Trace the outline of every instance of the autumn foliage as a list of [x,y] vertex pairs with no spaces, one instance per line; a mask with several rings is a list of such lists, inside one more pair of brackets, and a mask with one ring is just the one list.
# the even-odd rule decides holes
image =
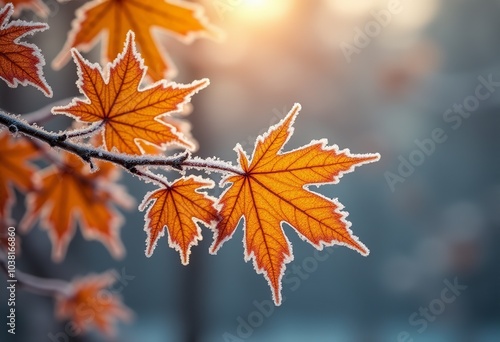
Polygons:
[[208,80],[196,81],[189,85],[178,85],[172,82],[159,81],[145,88],[141,89],[140,85],[145,72],[141,57],[137,52],[135,46],[135,35],[129,30],[124,50],[106,70],[102,71],[97,64],[91,65],[74,49],[74,57],[79,69],[79,77],[78,86],[87,99],[76,99],[69,105],[65,107],[54,107],[53,114],[67,114],[82,122],[91,123],[99,123],[103,128],[104,147],[108,150],[113,150],[129,154],[144,154],[139,141],[154,145],[164,150],[167,145],[176,144],[186,148],[193,149],[195,145],[189,141],[169,123],[161,118],[180,110],[183,104],[189,101],[191,95],[208,85]]
[[235,148],[238,155],[238,162],[242,170],[241,174],[228,176],[223,181],[231,184],[219,200],[222,206],[220,211],[221,219],[214,230],[215,236],[211,251],[214,255],[222,244],[232,236],[241,218],[245,219],[245,260],[253,259],[257,273],[264,273],[271,286],[275,303],[281,304],[281,279],[284,273],[285,265],[293,259],[290,244],[283,232],[282,221],[290,224],[300,236],[318,249],[335,244],[346,245],[364,255],[368,255],[368,249],[351,234],[348,223],[345,219],[346,214],[341,212],[342,205],[309,190],[306,186],[314,184],[336,183],[343,173],[352,171],[354,166],[378,160],[377,155],[351,155],[347,150],[339,152],[336,146],[328,147],[326,140],[313,142],[309,145],[289,152],[282,152],[283,147],[293,133],[293,122],[298,113],[300,106],[296,105],[282,121],[257,140],[251,162],[239,146]]
[[34,189],[33,178],[35,171],[35,166],[30,162],[38,155],[38,151],[26,140],[14,140],[7,132],[0,132],[0,211],[2,220],[10,217],[10,211],[14,196],[13,186],[22,191],[27,192]]
[[84,332],[92,328],[95,328],[106,334],[110,335],[114,333],[114,324],[116,320],[130,321],[133,316],[132,312],[122,304],[120,296],[109,289],[116,283],[116,278],[113,271],[101,274],[92,274],[82,278],[78,278],[73,281],[71,290],[69,294],[64,296],[58,296],[56,299],[56,315],[61,319],[70,319],[79,333]]
[[166,51],[161,48],[159,43],[162,35],[170,34],[186,42],[192,41],[196,37],[207,36],[218,37],[217,30],[208,24],[199,7],[192,6],[190,2],[182,1],[171,2],[163,1],[135,0],[93,0],[81,7],[77,12],[65,45],[52,64],[57,70],[68,62],[71,48],[87,51],[100,39],[102,46],[102,64],[115,59],[122,49],[123,39],[129,30],[133,30],[139,38],[137,42],[148,69],[148,75],[155,81],[168,77],[175,76],[176,71]]
[[21,39],[29,35],[48,29],[48,25],[40,23],[30,23],[18,20],[11,21],[10,18],[14,10],[12,5],[4,6],[0,11],[0,44],[1,48],[0,59],[0,78],[6,81],[9,86],[16,87],[19,83],[23,85],[31,85],[36,87],[50,97],[52,96],[52,90],[45,80],[43,76],[42,68],[45,62],[39,48],[33,44],[21,41]]
[[77,221],[85,238],[101,240],[107,247],[114,257],[121,257],[125,252],[119,237],[118,230],[122,222],[121,216],[115,208],[116,205],[129,209],[135,201],[127,193],[123,187],[114,182],[119,175],[117,170],[112,165],[100,162],[98,171],[93,172],[75,154],[65,153],[58,163],[38,172],[34,176],[34,189],[28,195],[26,200],[27,206],[26,213],[21,223],[21,228],[25,230],[31,227],[38,218],[41,222],[41,226],[48,231],[53,245],[52,255],[54,260],[61,261],[64,257],[68,245],[74,235]]
[[[312,185],[337,183],[344,174],[353,171],[355,167],[378,160],[379,154],[352,154],[322,139],[293,150],[286,150],[286,143],[292,136],[301,105],[296,104],[284,119],[258,138],[251,156],[247,156],[240,146],[236,145],[237,165],[213,159],[205,160],[191,156],[197,145],[182,128],[183,119],[179,115],[197,92],[209,85],[208,79],[194,80],[189,84],[178,84],[164,78],[173,76],[175,70],[169,56],[161,44],[162,34],[172,34],[186,42],[198,37],[217,37],[218,31],[207,21],[200,7],[184,2],[133,0],[92,0],[78,9],[65,45],[52,64],[56,69],[62,67],[72,55],[78,70],[78,88],[82,95],[66,105],[53,107],[52,113],[70,116],[76,123],[60,135],[45,132],[16,117],[5,114],[2,122],[16,137],[4,130],[0,135],[0,224],[11,221],[10,209],[15,200],[13,188],[25,194],[26,212],[19,225],[26,231],[38,221],[47,232],[53,245],[52,256],[55,261],[63,261],[77,226],[86,239],[98,239],[108,248],[113,257],[119,258],[126,252],[118,233],[124,222],[117,208],[130,209],[135,201],[119,182],[121,171],[129,172],[143,181],[154,183],[158,188],[145,194],[139,209],[145,212],[146,255],[151,257],[160,237],[167,235],[168,245],[179,252],[181,263],[187,266],[191,250],[211,228],[214,240],[209,252],[215,255],[240,225],[244,228],[244,253],[246,261],[252,260],[256,270],[268,280],[276,306],[281,304],[281,282],[287,264],[293,261],[292,247],[283,230],[285,224],[291,226],[302,239],[318,249],[336,244],[346,246],[366,256],[370,251],[351,231],[342,204],[311,189]],[[44,59],[38,47],[23,40],[28,35],[48,29],[48,25],[11,19],[15,7],[7,3],[0,11],[0,76],[9,86],[28,85],[36,87],[46,96],[52,96],[52,91],[43,76]],[[56,299],[58,317],[71,319],[83,331],[92,326],[109,333],[115,318],[128,319],[132,316],[116,296],[110,295],[106,303],[95,301],[114,282],[107,274],[89,276],[72,282],[72,292]],[[98,42],[102,44],[102,57],[99,63],[90,63],[82,54]],[[224,191],[218,199],[209,194],[215,183],[208,177],[209,171],[223,174],[220,186]],[[21,5],[36,11],[46,11],[40,1],[15,1],[16,8]],[[76,308],[82,303],[98,313],[90,322]],[[183,170],[176,179],[167,179],[161,170]],[[206,177],[189,174],[191,169],[208,171]],[[49,166],[37,170],[37,160],[48,160]],[[175,155],[169,147],[182,150]]]

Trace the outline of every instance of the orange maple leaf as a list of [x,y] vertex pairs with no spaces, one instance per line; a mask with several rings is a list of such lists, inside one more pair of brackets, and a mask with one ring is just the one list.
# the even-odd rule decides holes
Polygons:
[[110,335],[114,335],[114,325],[115,321],[120,320],[128,322],[132,319],[133,315],[130,309],[123,305],[121,299],[115,292],[108,290],[117,280],[116,272],[108,272],[98,275],[90,275],[76,280],[71,283],[71,293],[67,296],[58,296],[56,299],[56,316],[60,319],[68,319],[72,321],[75,326],[77,333],[85,332],[94,327],[106,334]]
[[84,100],[75,99],[66,107],[53,107],[53,114],[67,114],[81,121],[91,123],[101,122],[104,127],[103,131],[104,143],[107,150],[115,149],[120,152],[131,154],[141,154],[145,152],[140,141],[155,145],[164,150],[168,144],[175,144],[192,149],[196,146],[187,139],[170,124],[161,119],[173,112],[182,110],[181,106],[189,100],[192,95],[209,84],[208,78],[185,85],[179,85],[173,82],[159,81],[145,88],[139,89],[145,70],[140,56],[136,50],[134,33],[129,30],[123,51],[112,64],[108,64],[105,76],[98,64],[89,64],[77,51],[73,50],[75,61],[78,65],[80,77],[78,83],[80,91],[88,97]]
[[[75,225],[78,220],[83,236],[87,239],[96,239],[101,241],[110,251],[114,257],[119,258],[125,253],[118,235],[118,229],[122,221],[122,217],[115,209],[113,204],[117,204],[122,207],[129,208],[133,205],[133,199],[125,192],[124,188],[114,183],[117,177],[116,169],[107,167],[105,163],[102,168],[92,173],[89,171],[89,167],[73,154],[65,153],[61,164],[53,165],[34,175],[36,189],[27,196],[27,211],[21,223],[21,229],[28,230],[36,220],[40,219],[42,227],[47,230],[53,245],[52,257],[56,261],[61,261],[65,255],[67,247],[75,232]],[[98,167],[104,163],[98,162]]]
[[47,29],[49,25],[42,23],[35,23],[18,20],[9,22],[9,19],[13,12],[14,7],[10,4],[8,4],[0,10],[0,78],[7,82],[9,87],[16,87],[20,84],[25,86],[29,84],[34,86],[40,90],[48,97],[52,97],[52,90],[44,78],[42,68],[45,62],[40,50],[36,45],[20,41],[21,38]]
[[167,54],[163,49],[158,49],[162,38],[156,33],[168,33],[187,43],[200,36],[217,36],[217,31],[207,23],[207,19],[203,16],[201,7],[184,1],[173,1],[159,0],[155,1],[141,0],[92,0],[78,9],[65,45],[51,65],[58,70],[68,62],[70,49],[74,47],[81,51],[88,52],[100,39],[102,43],[102,56],[101,60],[103,64],[116,56],[121,50],[123,38],[129,30],[133,30],[138,38],[138,45],[149,69],[147,74],[155,81],[173,77],[176,72]]
[[280,152],[294,131],[292,125],[301,106],[295,105],[288,115],[278,124],[270,129],[263,137],[258,138],[251,162],[238,144],[235,148],[243,171],[240,175],[232,175],[225,178],[222,182],[231,184],[221,197],[220,203],[222,207],[220,211],[221,220],[214,230],[214,242],[211,248],[211,253],[215,254],[224,242],[231,238],[240,220],[244,217],[244,233],[245,261],[253,259],[256,272],[264,274],[270,285],[276,305],[281,304],[281,280],[285,270],[285,264],[293,260],[291,246],[283,231],[282,223],[286,222],[296,230],[300,237],[318,249],[336,244],[345,245],[366,256],[370,251],[349,231],[350,223],[345,220],[347,213],[341,211],[342,205],[335,200],[331,200],[309,190],[308,185],[315,184],[336,183],[343,174],[352,171],[355,166],[379,160],[379,154],[351,155],[348,150],[339,151],[337,146],[327,146],[327,140],[314,141],[310,144],[289,152]]
[[6,1],[0,0],[0,5],[4,5],[6,3],[12,3],[14,6],[14,11],[13,16],[19,16],[22,10],[25,9],[33,11],[37,15],[42,18],[47,18],[50,12],[50,11],[46,4],[41,0],[10,0]]
[[8,132],[0,132],[0,219],[8,219],[10,215],[10,208],[12,204],[14,196],[11,186],[14,185],[19,189],[23,191],[27,191],[32,189],[34,185],[32,179],[36,169],[29,161],[38,156],[36,148],[27,141],[20,139],[14,139]]
[[[190,250],[191,246],[196,245],[202,238],[201,231],[198,222],[202,222],[209,226],[213,226],[218,219],[218,212],[214,207],[215,199],[203,193],[197,192],[201,188],[213,188],[213,182],[191,176],[186,178],[182,178],[167,187],[155,190],[147,194],[144,199],[139,208],[142,212],[147,207],[145,228],[143,229],[148,233],[146,252],[146,256],[151,256],[159,238],[164,235],[164,228],[166,227],[168,231],[168,236],[169,246],[180,252],[182,264],[187,265],[189,261]],[[152,205],[148,206],[152,201]]]

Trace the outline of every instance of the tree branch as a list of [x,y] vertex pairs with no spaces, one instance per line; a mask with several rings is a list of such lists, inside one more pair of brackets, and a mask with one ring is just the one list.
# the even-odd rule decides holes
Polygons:
[[[0,124],[7,127],[12,134],[20,133],[46,143],[52,147],[57,147],[77,155],[92,167],[92,158],[108,161],[120,166],[133,174],[137,174],[135,167],[140,166],[164,166],[179,170],[186,168],[213,171],[224,173],[242,174],[244,172],[240,168],[234,167],[230,163],[208,159],[192,158],[189,153],[186,151],[171,157],[159,156],[137,156],[121,153],[110,152],[99,148],[95,148],[91,146],[75,143],[69,140],[67,134],[56,134],[31,125],[20,118],[0,111]],[[158,180],[147,177],[157,182]]]
[[[51,296],[62,295],[67,297],[71,295],[72,287],[70,283],[61,280],[41,278],[23,272],[16,268],[15,273],[16,285],[29,291],[40,295]],[[8,278],[8,274],[7,256],[4,250],[0,248],[0,266]]]

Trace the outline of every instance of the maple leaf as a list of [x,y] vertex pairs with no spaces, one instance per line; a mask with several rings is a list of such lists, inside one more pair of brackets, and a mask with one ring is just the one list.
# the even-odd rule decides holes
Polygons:
[[114,169],[107,167],[105,163],[98,162],[96,166],[103,166],[93,173],[88,170],[88,165],[84,164],[78,157],[70,153],[65,153],[61,165],[53,165],[34,175],[36,189],[27,196],[27,211],[21,222],[21,229],[28,230],[36,220],[40,217],[41,226],[48,231],[53,247],[52,257],[56,261],[61,261],[65,255],[67,247],[75,232],[75,225],[78,220],[83,236],[87,239],[96,239],[102,242],[116,258],[123,256],[124,250],[118,235],[118,229],[122,221],[122,217],[115,209],[113,204],[117,204],[122,207],[129,208],[133,205],[133,200],[122,187],[114,183],[118,176]]
[[4,131],[0,133],[0,219],[7,219],[10,215],[10,208],[12,204],[14,196],[11,186],[14,185],[19,189],[25,192],[33,188],[32,178],[37,168],[28,162],[38,156],[37,149],[26,140],[19,139],[15,139],[8,133]]
[[148,193],[145,197],[139,208],[142,212],[147,207],[145,228],[143,229],[148,233],[146,252],[146,256],[151,256],[159,238],[164,235],[164,228],[167,227],[169,238],[169,246],[180,252],[182,264],[187,265],[189,261],[190,249],[192,245],[197,245],[198,241],[202,239],[201,231],[198,222],[202,222],[211,227],[218,219],[218,215],[217,211],[214,207],[215,199],[203,193],[197,192],[201,188],[213,188],[213,182],[191,176],[186,178],[181,178],[168,186]]
[[[192,150],[198,150],[198,142],[192,137],[191,132],[191,123],[183,118],[188,115],[192,112],[192,103],[185,103],[183,107],[181,112],[172,113],[171,115],[161,117],[161,121],[166,124],[173,127],[175,131],[187,141],[190,143]],[[144,154],[157,155],[163,153],[162,149],[155,146],[147,143],[143,141],[138,141]]]
[[42,23],[36,23],[17,20],[9,22],[9,19],[13,12],[14,7],[10,4],[8,4],[0,10],[0,78],[4,80],[9,87],[16,87],[20,84],[25,86],[29,84],[40,90],[48,97],[52,97],[52,90],[44,78],[42,68],[45,62],[40,50],[36,45],[20,41],[21,38],[47,29],[49,25]]
[[50,12],[49,8],[45,4],[42,0],[10,0],[6,1],[0,0],[0,5],[4,5],[6,3],[10,3],[14,5],[14,11],[13,16],[19,16],[22,10],[25,9],[33,11],[37,15],[42,18],[47,18]]
[[181,106],[189,100],[192,95],[209,84],[208,78],[185,85],[179,85],[173,82],[159,81],[145,88],[139,89],[145,70],[140,56],[136,50],[134,33],[129,30],[123,51],[113,63],[108,65],[105,75],[98,65],[88,63],[77,51],[73,50],[75,61],[79,69],[79,77],[78,86],[81,92],[88,98],[84,100],[75,99],[66,107],[53,107],[53,114],[66,114],[84,122],[90,123],[101,122],[103,126],[104,145],[108,151],[115,149],[120,152],[131,154],[140,154],[145,153],[140,141],[154,145],[164,150],[168,144],[176,144],[193,150],[195,145],[186,139],[173,125],[161,119],[172,112],[182,110]]
[[74,47],[81,51],[88,52],[100,39],[102,43],[102,56],[101,60],[103,64],[118,54],[121,49],[121,43],[128,30],[133,30],[138,38],[138,45],[149,69],[148,74],[153,81],[174,77],[175,71],[166,52],[158,48],[160,42],[157,33],[169,33],[187,43],[200,36],[217,36],[216,30],[207,23],[207,19],[203,16],[201,7],[185,1],[171,1],[159,0],[155,1],[143,0],[92,0],[78,9],[65,45],[51,65],[56,69],[60,69],[68,62],[70,49]]
[[58,296],[56,299],[56,316],[60,319],[68,319],[72,321],[75,326],[77,332],[85,332],[94,327],[108,335],[114,335],[114,324],[116,320],[129,321],[132,319],[133,315],[130,309],[123,305],[120,297],[114,292],[107,289],[113,285],[117,279],[116,272],[107,272],[99,275],[90,275],[76,280],[71,283],[71,294],[67,296]]
[[318,249],[336,244],[345,245],[366,256],[370,251],[349,231],[350,223],[345,220],[347,213],[340,211],[343,207],[335,200],[331,200],[311,191],[307,186],[313,184],[336,183],[343,174],[352,171],[355,166],[379,160],[379,154],[351,155],[348,150],[339,151],[336,146],[327,146],[327,140],[313,141],[308,145],[289,152],[280,152],[294,131],[292,125],[301,107],[297,104],[280,123],[273,127],[262,137],[258,138],[251,162],[238,144],[235,148],[243,173],[226,177],[221,184],[231,183],[230,187],[222,194],[220,201],[222,207],[220,211],[221,220],[214,229],[214,241],[211,247],[211,253],[215,254],[224,242],[231,238],[240,220],[244,216],[244,244],[246,261],[252,259],[257,272],[263,273],[271,288],[276,306],[281,304],[281,280],[285,270],[285,264],[293,260],[291,246],[283,231],[282,223],[286,222],[295,229],[299,236]]

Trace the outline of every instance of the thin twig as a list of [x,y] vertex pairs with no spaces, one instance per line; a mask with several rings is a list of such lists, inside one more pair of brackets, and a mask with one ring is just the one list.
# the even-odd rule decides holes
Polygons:
[[[56,279],[49,279],[37,277],[23,272],[16,268],[15,273],[15,281],[16,287],[23,288],[31,292],[47,296],[55,296],[60,295],[67,296],[71,296],[72,287],[70,283],[68,282]],[[0,266],[7,276],[8,278],[8,273],[7,256],[4,250],[0,248]]]

